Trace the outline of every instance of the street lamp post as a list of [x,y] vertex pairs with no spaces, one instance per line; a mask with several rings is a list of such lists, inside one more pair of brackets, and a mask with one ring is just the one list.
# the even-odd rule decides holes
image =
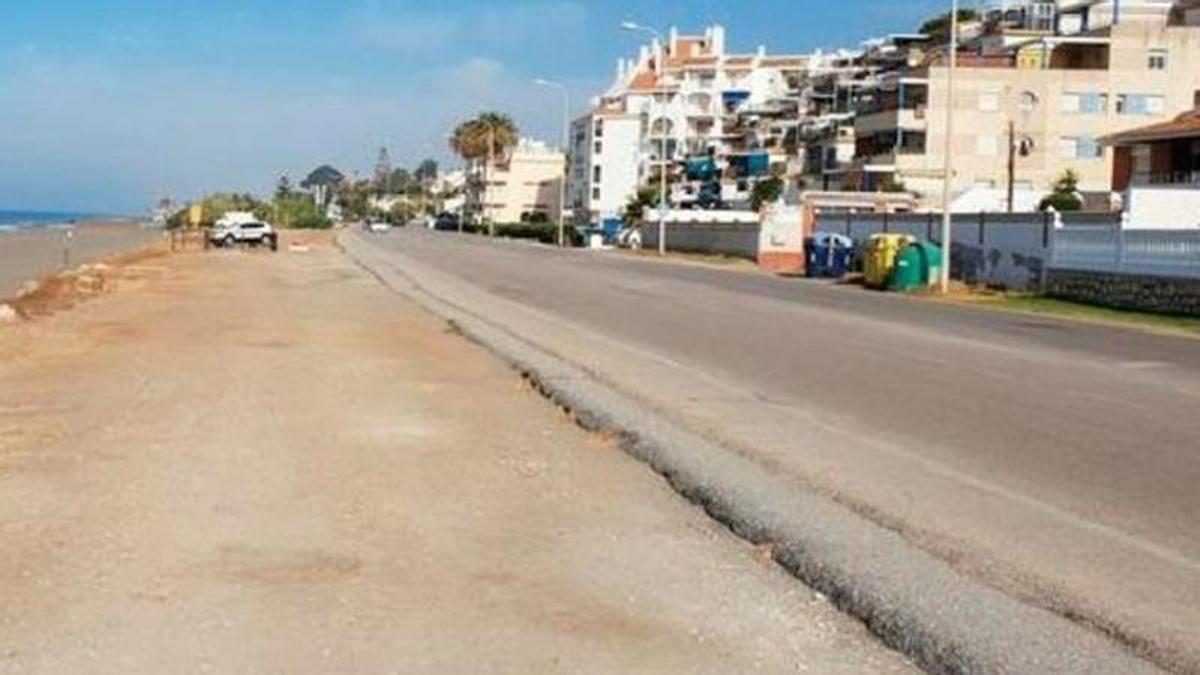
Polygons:
[[939,286],[940,291],[944,294],[949,292],[952,239],[952,223],[951,204],[953,173],[952,155],[953,147],[955,86],[957,63],[959,16],[958,10],[959,4],[958,0],[952,0],[950,35],[948,81],[947,92],[943,178],[942,223],[941,234],[943,255]]
[[[660,195],[658,233],[659,256],[666,256],[666,219],[668,204],[668,181],[667,177],[668,163],[667,155],[668,149],[668,141],[665,127],[660,136],[661,143],[660,156]],[[658,52],[655,57],[657,74],[661,85],[661,76],[664,71],[664,63],[665,47],[662,34],[654,28],[644,26],[632,21],[626,21],[621,24],[622,29],[629,31],[647,33],[655,38],[658,48]],[[667,101],[663,100],[660,106],[660,120],[666,120],[667,114]],[[650,135],[654,134],[654,122],[652,119],[649,129]],[[657,100],[658,94],[653,94]]]
[[[570,113],[570,98],[568,89],[560,83],[538,78],[534,83],[540,86],[556,89],[562,94],[563,100],[562,147],[564,158],[568,157]],[[558,222],[558,247],[565,247],[565,221],[566,199],[566,184],[569,171],[569,161],[564,167],[564,172],[559,181]]]

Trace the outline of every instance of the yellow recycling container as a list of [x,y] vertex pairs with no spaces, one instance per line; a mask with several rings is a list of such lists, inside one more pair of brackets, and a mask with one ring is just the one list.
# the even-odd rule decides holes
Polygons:
[[916,242],[916,238],[906,234],[875,234],[870,237],[866,246],[863,263],[864,271],[864,284],[869,287],[880,289],[885,288],[895,266],[899,252],[906,246]]

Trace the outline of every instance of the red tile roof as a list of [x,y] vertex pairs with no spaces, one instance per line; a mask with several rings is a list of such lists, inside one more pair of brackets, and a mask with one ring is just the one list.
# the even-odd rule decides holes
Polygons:
[[1193,138],[1200,138],[1200,108],[1183,114],[1173,120],[1106,136],[1101,140],[1105,145],[1126,146],[1157,141]]

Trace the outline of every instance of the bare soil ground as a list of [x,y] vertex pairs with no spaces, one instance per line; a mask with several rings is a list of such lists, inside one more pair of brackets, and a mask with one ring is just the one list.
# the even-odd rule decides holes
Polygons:
[[90,302],[75,303],[78,284],[64,284],[24,320],[0,327],[0,673],[347,672],[880,672],[908,670],[908,663],[877,645],[864,630],[673,494],[657,477],[601,438],[585,434],[526,388],[515,374],[351,265],[322,236],[310,236],[296,251],[191,253],[123,261],[108,270]]

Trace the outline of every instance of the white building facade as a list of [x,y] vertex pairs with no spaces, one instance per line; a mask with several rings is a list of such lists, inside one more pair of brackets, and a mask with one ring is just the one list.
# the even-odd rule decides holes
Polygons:
[[771,164],[788,164],[790,152],[783,140],[795,132],[797,118],[786,111],[794,109],[809,56],[772,56],[762,46],[753,54],[728,54],[725,31],[722,26],[711,26],[701,35],[685,36],[672,29],[666,42],[643,46],[635,59],[619,61],[614,83],[573,126],[570,205],[581,220],[593,223],[615,218],[641,185],[654,185],[664,166],[670,170],[689,157],[711,155],[722,169],[727,169],[734,157],[751,153],[768,155]]

